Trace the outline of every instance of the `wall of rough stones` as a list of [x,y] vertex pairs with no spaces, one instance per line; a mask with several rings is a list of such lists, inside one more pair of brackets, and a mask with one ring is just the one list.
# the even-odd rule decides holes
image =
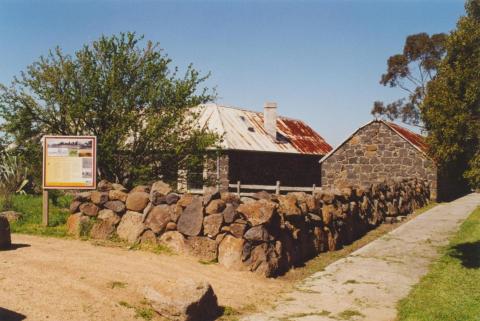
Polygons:
[[138,186],[129,191],[120,185],[101,181],[96,191],[78,193],[71,204],[67,225],[69,233],[78,236],[88,236],[94,239],[118,238],[129,243],[145,243],[162,244],[177,252],[195,256],[204,261],[216,261],[227,268],[237,270],[248,270],[269,277],[281,274],[322,252],[336,250],[360,237],[367,231],[386,221],[391,223],[429,202],[429,186],[424,180],[404,180],[400,182],[375,184],[366,189],[321,190],[313,195],[302,193],[290,193],[283,196],[260,192],[250,197],[240,198],[235,194],[210,190],[203,195],[175,194],[168,185],[160,181],[148,186]]
[[434,162],[417,149],[382,122],[378,121],[370,124],[360,129],[345,143],[321,164],[322,172],[322,187],[357,186],[364,187],[390,179],[397,180],[414,177],[428,181],[430,186],[432,200],[437,198],[437,171]]

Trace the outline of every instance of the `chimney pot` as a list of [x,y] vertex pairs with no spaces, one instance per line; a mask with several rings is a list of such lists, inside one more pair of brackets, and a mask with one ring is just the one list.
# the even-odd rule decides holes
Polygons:
[[277,103],[273,102],[266,102],[264,105],[264,127],[267,133],[274,139],[276,139],[277,133]]

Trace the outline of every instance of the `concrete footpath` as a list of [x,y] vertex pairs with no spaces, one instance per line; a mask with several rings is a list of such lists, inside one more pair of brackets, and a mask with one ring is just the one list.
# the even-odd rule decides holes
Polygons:
[[279,300],[271,311],[245,317],[243,321],[270,321],[274,320],[309,321],[357,320],[380,321],[393,321],[396,317],[396,306],[399,300],[407,296],[413,285],[419,282],[420,278],[428,272],[429,265],[439,256],[438,247],[448,244],[449,237],[458,230],[459,226],[480,203],[480,194],[474,193],[449,203],[438,205],[389,233],[327,267],[324,271],[318,272],[303,281],[296,290]]

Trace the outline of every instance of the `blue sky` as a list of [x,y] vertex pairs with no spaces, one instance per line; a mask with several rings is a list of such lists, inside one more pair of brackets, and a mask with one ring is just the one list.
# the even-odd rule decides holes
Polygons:
[[132,31],[145,35],[146,39],[157,41],[179,68],[191,63],[199,70],[213,73],[206,85],[216,87],[219,95],[218,102],[260,111],[265,101],[277,101],[280,115],[303,119],[321,134],[332,145],[338,144],[356,128],[372,119],[370,112],[373,101],[398,99],[403,96],[403,92],[381,86],[378,82],[386,67],[386,60],[390,55],[401,52],[406,35],[420,32],[436,33],[452,31],[457,20],[464,12],[464,2],[460,0],[395,0],[264,1],[83,1],[46,1],[0,0],[0,83],[8,84],[12,78],[38,57],[57,45],[70,53],[104,34]]

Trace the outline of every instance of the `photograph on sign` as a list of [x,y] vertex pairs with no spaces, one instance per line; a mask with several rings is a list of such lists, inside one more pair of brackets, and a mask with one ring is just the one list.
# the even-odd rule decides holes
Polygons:
[[96,138],[89,136],[44,136],[44,143],[43,188],[51,188],[95,188],[96,160]]

